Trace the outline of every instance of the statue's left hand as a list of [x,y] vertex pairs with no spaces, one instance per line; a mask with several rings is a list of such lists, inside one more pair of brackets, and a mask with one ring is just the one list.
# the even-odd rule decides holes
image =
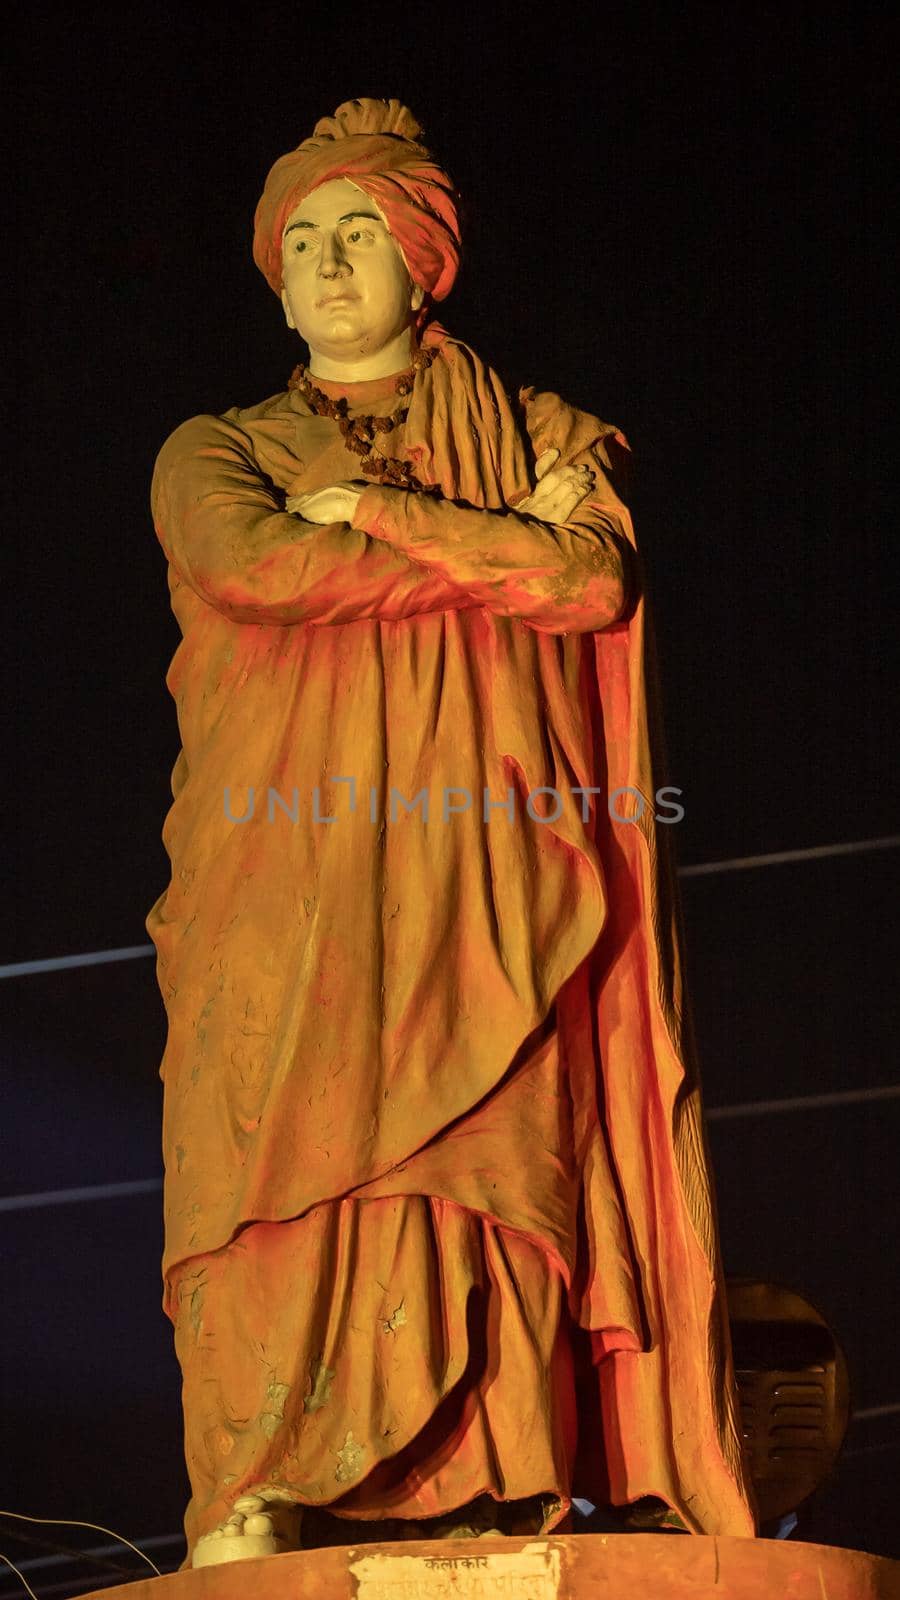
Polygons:
[[297,514],[307,521],[325,525],[351,521],[365,486],[351,481],[344,481],[312,492],[291,496],[286,499],[285,505],[287,512]]

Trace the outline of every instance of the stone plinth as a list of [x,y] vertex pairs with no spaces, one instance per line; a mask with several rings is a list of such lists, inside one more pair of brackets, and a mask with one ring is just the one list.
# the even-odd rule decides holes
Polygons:
[[797,1542],[674,1535],[581,1535],[537,1538],[487,1537],[476,1540],[437,1540],[321,1548],[171,1574],[94,1592],[82,1600],[245,1600],[458,1600],[636,1600],[849,1600],[900,1600],[900,1563],[854,1551]]

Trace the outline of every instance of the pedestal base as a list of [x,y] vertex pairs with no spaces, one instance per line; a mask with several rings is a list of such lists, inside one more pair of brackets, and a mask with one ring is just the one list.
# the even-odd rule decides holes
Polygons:
[[91,1593],[82,1600],[245,1600],[408,1600],[573,1600],[708,1600],[856,1600],[900,1600],[900,1563],[846,1549],[782,1541],[673,1535],[581,1535],[538,1538],[491,1538],[355,1545],[308,1550],[175,1573]]

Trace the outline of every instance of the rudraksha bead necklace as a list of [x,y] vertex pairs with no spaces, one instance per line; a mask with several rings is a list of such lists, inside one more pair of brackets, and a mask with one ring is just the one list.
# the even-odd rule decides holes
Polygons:
[[[398,458],[375,453],[373,448],[376,436],[389,434],[405,422],[409,411],[408,405],[389,416],[366,415],[352,418],[348,415],[349,403],[345,397],[333,398],[327,395],[313,383],[304,365],[297,365],[289,379],[288,389],[300,393],[315,415],[330,417],[337,421],[347,448],[361,457],[361,469],[366,476],[388,486],[422,492],[436,492],[436,486],[424,485],[416,479],[409,465]],[[417,372],[428,368],[434,359],[434,352],[419,349],[410,367],[397,377],[394,391],[401,396],[411,394]]]

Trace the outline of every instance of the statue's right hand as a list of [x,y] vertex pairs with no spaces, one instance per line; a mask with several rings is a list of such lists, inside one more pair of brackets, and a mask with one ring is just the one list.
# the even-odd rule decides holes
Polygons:
[[589,466],[553,465],[559,459],[559,450],[548,449],[537,459],[535,471],[538,483],[531,495],[515,506],[515,511],[551,523],[564,523],[578,505],[592,492],[596,479],[595,474]]
[[288,497],[284,508],[290,513],[300,515],[304,520],[320,524],[329,524],[342,521],[350,523],[366,485],[358,482],[345,481],[313,491]]

